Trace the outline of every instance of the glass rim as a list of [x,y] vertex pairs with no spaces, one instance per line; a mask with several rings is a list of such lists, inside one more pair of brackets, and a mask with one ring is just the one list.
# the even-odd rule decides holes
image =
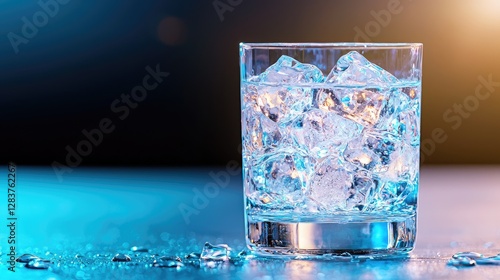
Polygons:
[[365,50],[370,49],[374,50],[379,49],[401,49],[422,48],[424,44],[420,43],[408,43],[404,42],[392,43],[372,43],[350,42],[319,43],[315,42],[303,43],[289,43],[279,42],[257,43],[249,43],[241,42],[239,47],[246,49],[305,49],[309,48],[324,49],[363,49]]

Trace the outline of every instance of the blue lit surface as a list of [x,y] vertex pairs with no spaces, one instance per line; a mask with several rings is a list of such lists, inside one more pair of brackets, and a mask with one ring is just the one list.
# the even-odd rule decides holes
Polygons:
[[[445,264],[453,253],[460,251],[477,251],[488,256],[500,253],[500,232],[497,224],[486,223],[492,219],[470,214],[470,209],[482,210],[481,213],[499,213],[500,188],[494,188],[500,181],[498,168],[467,169],[437,168],[423,170],[417,248],[408,259],[377,261],[333,262],[327,261],[253,259],[234,265],[228,262],[215,267],[187,265],[180,269],[143,266],[141,259],[145,254],[178,255],[182,257],[191,251],[200,252],[205,242],[228,244],[237,252],[243,249],[244,224],[241,180],[239,176],[231,176],[227,187],[221,188],[219,194],[212,197],[198,213],[190,216],[187,224],[179,209],[179,204],[193,205],[194,189],[203,191],[205,186],[215,180],[209,175],[218,169],[149,169],[105,168],[95,169],[77,168],[60,183],[51,168],[34,168],[19,166],[17,173],[18,212],[18,254],[31,253],[56,262],[61,259],[74,261],[76,253],[85,256],[98,256],[88,261],[87,266],[71,265],[51,271],[18,267],[16,273],[8,272],[6,264],[6,230],[0,230],[2,261],[0,265],[0,279],[243,279],[429,279],[482,279],[500,273],[500,266],[479,266],[467,269],[456,269]],[[116,253],[128,253],[137,265],[110,262]],[[129,249],[133,246],[145,246],[151,252],[136,254]],[[6,198],[0,200],[1,219],[5,221]],[[0,168],[0,178],[6,178],[6,166]],[[474,190],[467,187],[481,179],[483,184],[475,184]],[[463,206],[448,212],[457,202]],[[92,264],[101,263],[93,270]]]

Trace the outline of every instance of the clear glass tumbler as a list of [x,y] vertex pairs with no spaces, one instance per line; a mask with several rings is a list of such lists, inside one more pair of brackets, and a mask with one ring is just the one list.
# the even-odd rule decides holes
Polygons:
[[419,180],[419,167],[422,43],[240,43],[243,178],[244,188],[247,245],[256,255],[283,256],[320,257],[346,253],[374,257],[402,256],[413,249],[416,236],[417,203]]

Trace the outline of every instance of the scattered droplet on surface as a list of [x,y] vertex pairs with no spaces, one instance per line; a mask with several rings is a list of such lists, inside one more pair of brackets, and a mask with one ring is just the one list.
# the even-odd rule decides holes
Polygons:
[[200,265],[200,261],[201,255],[202,254],[193,252],[187,255],[186,255],[184,259],[186,263],[196,266],[198,266]]
[[51,261],[37,258],[38,259],[33,259],[25,265],[26,268],[37,269],[47,269],[50,267],[51,263]]
[[113,262],[127,262],[131,261],[131,257],[125,254],[121,254],[119,253],[115,255],[112,259]]
[[248,256],[250,253],[248,250],[244,249],[242,251],[238,253],[238,256],[243,257]]
[[146,248],[141,246],[134,246],[129,249],[133,252],[149,252],[149,249]]
[[39,257],[31,254],[24,254],[22,255],[16,259],[17,262],[24,263],[28,263],[32,260],[35,259],[39,259]]
[[500,258],[499,256],[496,256],[492,257],[488,257],[476,259],[476,263],[479,265],[500,265]]
[[180,257],[174,256],[161,256],[163,257],[156,258],[153,262],[153,267],[172,268],[176,268],[183,267],[184,265],[181,260]]
[[229,260],[233,265],[238,266],[243,265],[245,262],[249,254],[247,250],[242,250],[242,251],[236,254],[237,253],[232,253],[232,250],[229,255]]
[[469,267],[477,265],[475,260],[468,257],[458,257],[456,258],[450,259],[447,263],[447,265],[457,267],[457,268],[464,267]]
[[182,262],[182,259],[180,257],[176,256],[162,256],[156,259],[164,261],[166,261],[170,260],[175,261]]
[[465,257],[475,260],[480,258],[484,258],[484,255],[476,252],[460,252],[455,254],[451,257],[454,259],[456,259],[460,258]]
[[193,252],[185,256],[185,259],[200,259],[201,255],[200,253]]

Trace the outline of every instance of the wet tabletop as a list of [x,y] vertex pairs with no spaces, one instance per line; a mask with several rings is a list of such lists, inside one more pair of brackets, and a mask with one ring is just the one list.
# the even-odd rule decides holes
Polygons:
[[[40,258],[38,262],[31,262],[32,268],[25,268],[26,263],[16,263],[14,274],[7,270],[10,250],[8,242],[9,231],[7,226],[0,227],[0,279],[267,279],[498,279],[500,271],[499,265],[480,265],[458,268],[446,264],[455,252],[474,251],[489,256],[500,254],[500,166],[430,166],[422,169],[419,199],[417,241],[416,249],[406,259],[384,260],[365,260],[342,258],[332,261],[257,259],[237,255],[244,249],[243,195],[240,174],[229,168],[181,169],[147,168],[78,168],[58,178],[52,169],[18,166],[16,173],[16,257],[26,254],[32,254]],[[191,253],[225,254],[226,247],[205,247],[205,243],[229,245],[231,258],[199,263],[197,254],[185,257]],[[0,194],[0,219],[7,225],[7,187]],[[7,186],[7,166],[2,166],[0,176]]]

